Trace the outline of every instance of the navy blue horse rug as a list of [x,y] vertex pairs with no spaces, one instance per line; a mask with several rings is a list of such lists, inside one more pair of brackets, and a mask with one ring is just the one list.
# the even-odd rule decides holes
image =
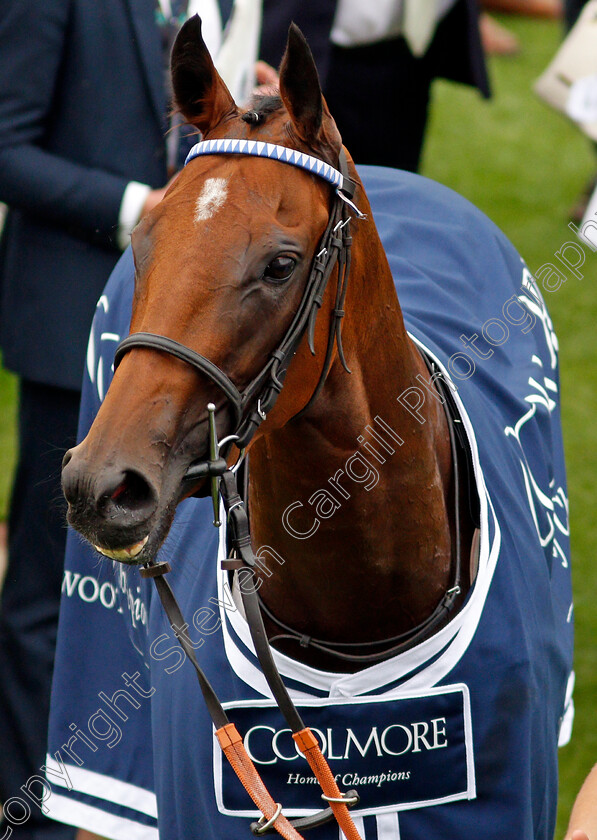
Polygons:
[[[435,635],[397,657],[349,675],[321,672],[276,652],[275,660],[308,725],[314,730],[340,786],[358,788],[362,800],[352,813],[365,840],[478,840],[553,840],[557,794],[557,743],[569,735],[573,625],[569,561],[568,508],[560,426],[557,340],[540,291],[518,254],[495,226],[465,200],[437,184],[406,173],[363,166],[361,173],[391,266],[409,334],[433,358],[451,384],[470,445],[480,508],[480,546],[476,578],[463,609]],[[151,586],[134,569],[102,561],[73,533],[69,534],[54,686],[45,803],[51,816],[117,840],[216,840],[249,836],[249,822],[260,816],[223,760],[191,668],[177,642]],[[288,817],[313,813],[322,807],[318,787],[275,706],[257,662],[247,628],[218,559],[225,556],[224,536],[213,527],[209,499],[183,501],[160,556],[172,564],[170,582],[186,616],[198,659],[243,735],[246,748]],[[131,251],[123,256],[98,305],[87,357],[80,434],[85,435],[109,386],[115,347],[128,332],[133,282]],[[380,419],[353,447],[375,473],[366,445],[396,447],[392,429]],[[395,396],[413,414],[429,395],[423,387]],[[333,822],[310,833],[313,840],[338,840],[339,828]],[[259,553],[266,567],[284,560],[264,546]],[[293,527],[292,510],[286,511],[287,525]]]

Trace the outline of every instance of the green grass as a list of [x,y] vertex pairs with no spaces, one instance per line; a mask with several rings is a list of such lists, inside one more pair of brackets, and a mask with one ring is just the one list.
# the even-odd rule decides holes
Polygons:
[[[486,104],[471,90],[441,82],[436,85],[430,128],[425,150],[423,173],[457,190],[486,212],[511,239],[534,272],[553,259],[554,252],[574,236],[568,228],[568,211],[583,185],[597,170],[596,158],[590,143],[576,128],[536,98],[531,85],[547,65],[560,42],[561,30],[557,23],[504,17],[499,19],[518,35],[523,48],[520,56],[495,59],[490,63],[494,98]],[[563,836],[573,799],[586,773],[597,760],[597,727],[592,716],[597,694],[597,612],[594,606],[597,595],[597,565],[592,561],[597,541],[597,518],[594,514],[597,456],[595,421],[597,414],[597,256],[589,252],[581,280],[569,279],[558,291],[546,296],[560,343],[563,415],[571,513],[572,554],[576,631],[576,718],[572,742],[560,752],[560,797],[557,839]]]
[[[518,34],[523,48],[519,56],[491,61],[494,98],[487,104],[472,90],[442,82],[436,83],[430,126],[425,150],[423,173],[457,190],[486,212],[510,237],[533,271],[553,259],[554,252],[573,236],[567,227],[568,209],[597,166],[590,143],[562,117],[544,106],[531,92],[532,83],[548,63],[557,48],[562,33],[557,23],[504,17],[501,21]],[[591,717],[597,690],[597,612],[593,607],[597,593],[597,565],[592,562],[597,539],[597,517],[593,514],[597,453],[594,419],[597,415],[597,293],[594,287],[597,277],[597,256],[591,256],[584,268],[584,280],[570,280],[547,301],[560,339],[563,392],[563,419],[569,478],[577,636],[576,661],[577,678],[575,731],[571,745],[561,751],[561,796],[557,837],[562,838],[573,798],[589,768],[597,759],[597,727]],[[5,373],[0,376],[0,517],[4,515],[14,455],[14,379]]]
[[0,366],[0,522],[6,518],[12,477],[16,455],[16,436],[15,431],[16,409],[16,400],[17,390],[15,377]]

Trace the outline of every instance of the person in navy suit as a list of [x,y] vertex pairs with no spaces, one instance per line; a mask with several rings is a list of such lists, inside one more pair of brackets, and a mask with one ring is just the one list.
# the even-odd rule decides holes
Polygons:
[[[164,13],[173,25],[189,13],[208,10],[204,28],[219,26],[219,36],[233,0],[191,0],[190,4],[153,0],[3,0],[0,9],[0,199],[10,207],[0,241],[0,342],[4,365],[19,376],[19,455],[9,518],[9,558],[0,611],[0,804],[15,796],[23,800],[22,788],[45,762],[48,712],[66,532],[59,477],[63,452],[75,442],[79,400],[89,330],[96,303],[136,221],[162,197],[170,174],[165,136],[170,124],[164,71],[169,59]],[[72,829],[42,818],[40,809],[31,803],[30,813],[18,830],[19,840],[66,839],[74,836]]]
[[[326,99],[347,148],[357,163],[387,166],[418,171],[427,120],[431,83],[437,76],[477,87],[483,96],[488,97],[490,92],[479,28],[477,0],[439,0],[429,43],[413,52],[413,44],[405,31],[404,19],[407,0],[396,0],[392,3],[355,0],[264,0],[261,46],[261,57],[276,66],[284,47],[289,21],[294,20],[304,33],[314,55]],[[412,6],[416,9],[420,0],[410,0]],[[379,22],[385,15],[386,31]]]
[[[59,473],[63,450],[74,442],[87,338],[97,299],[120,254],[119,227],[123,195],[131,181],[157,191],[150,198],[156,201],[168,179],[164,143],[166,100],[163,82],[163,60],[152,0],[5,0],[0,15],[0,199],[10,206],[0,244],[0,341],[5,366],[19,375],[19,456],[10,509],[8,566],[0,609],[0,802],[20,794],[20,788],[45,762],[47,721],[66,531],[60,496]],[[21,839],[74,837],[73,829],[48,822],[34,805],[30,818],[18,831]]]

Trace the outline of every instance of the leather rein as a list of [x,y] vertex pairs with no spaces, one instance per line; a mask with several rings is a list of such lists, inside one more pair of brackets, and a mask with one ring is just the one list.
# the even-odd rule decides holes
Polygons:
[[[276,831],[287,840],[303,840],[299,831],[315,827],[335,817],[347,840],[361,840],[348,809],[360,801],[356,790],[341,791],[314,735],[305,725],[284,684],[273,659],[257,595],[258,583],[254,571],[257,561],[251,545],[248,518],[244,502],[238,492],[235,473],[221,456],[215,426],[215,405],[209,404],[208,409],[210,428],[210,459],[191,465],[183,480],[183,490],[207,475],[211,477],[214,525],[219,525],[219,498],[221,494],[226,513],[231,556],[221,564],[223,568],[237,571],[243,604],[255,650],[268,685],[291,731],[297,747],[303,753],[320,785],[323,799],[329,806],[313,815],[290,821],[283,815],[281,803],[275,803],[244,746],[242,737],[230,721],[214,690],[199,664],[186,631],[188,627],[170,586],[164,576],[170,569],[169,563],[149,561],[140,571],[141,577],[152,578],[174,633],[193,666],[221,748],[236,774],[262,815],[250,828],[256,836]],[[209,359],[168,337],[145,332],[134,333],[123,340],[117,348],[114,363],[115,369],[129,350],[140,347],[168,353],[186,362],[218,386],[233,409],[236,429],[222,443],[234,441],[242,451],[275,403],[282,388],[288,367],[306,332],[313,355],[315,323],[332,270],[338,262],[338,281],[325,358],[319,381],[303,412],[320,393],[332,363],[335,344],[342,364],[348,370],[342,349],[341,326],[350,262],[350,210],[360,218],[364,217],[352,202],[356,184],[350,179],[344,149],[339,155],[339,171],[312,156],[271,144],[228,140],[200,142],[190,150],[186,163],[201,154],[248,154],[275,159],[303,168],[323,178],[336,187],[327,226],[315,255],[302,299],[287,332],[263,368],[242,393],[224,372]]]

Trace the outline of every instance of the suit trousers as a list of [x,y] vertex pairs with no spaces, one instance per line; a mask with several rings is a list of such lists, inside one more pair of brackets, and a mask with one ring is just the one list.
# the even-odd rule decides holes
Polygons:
[[[76,830],[47,819],[36,805],[24,795],[20,788],[34,775],[45,775],[39,770],[45,763],[50,694],[57,628],[66,536],[65,506],[60,487],[60,470],[64,451],[75,443],[80,392],[42,385],[21,379],[19,414],[19,455],[10,508],[8,566],[0,603],[0,801],[5,802],[11,797],[18,797],[30,807],[31,815],[13,830],[18,840],[73,840]],[[21,818],[27,814],[23,808],[14,811]],[[0,826],[1,835],[6,824]]]
[[402,37],[365,46],[345,48],[336,46],[332,48],[329,70],[324,92],[331,112],[339,128],[343,141],[356,163],[393,167],[413,171],[418,169],[427,119],[432,72],[427,59],[413,56]]

